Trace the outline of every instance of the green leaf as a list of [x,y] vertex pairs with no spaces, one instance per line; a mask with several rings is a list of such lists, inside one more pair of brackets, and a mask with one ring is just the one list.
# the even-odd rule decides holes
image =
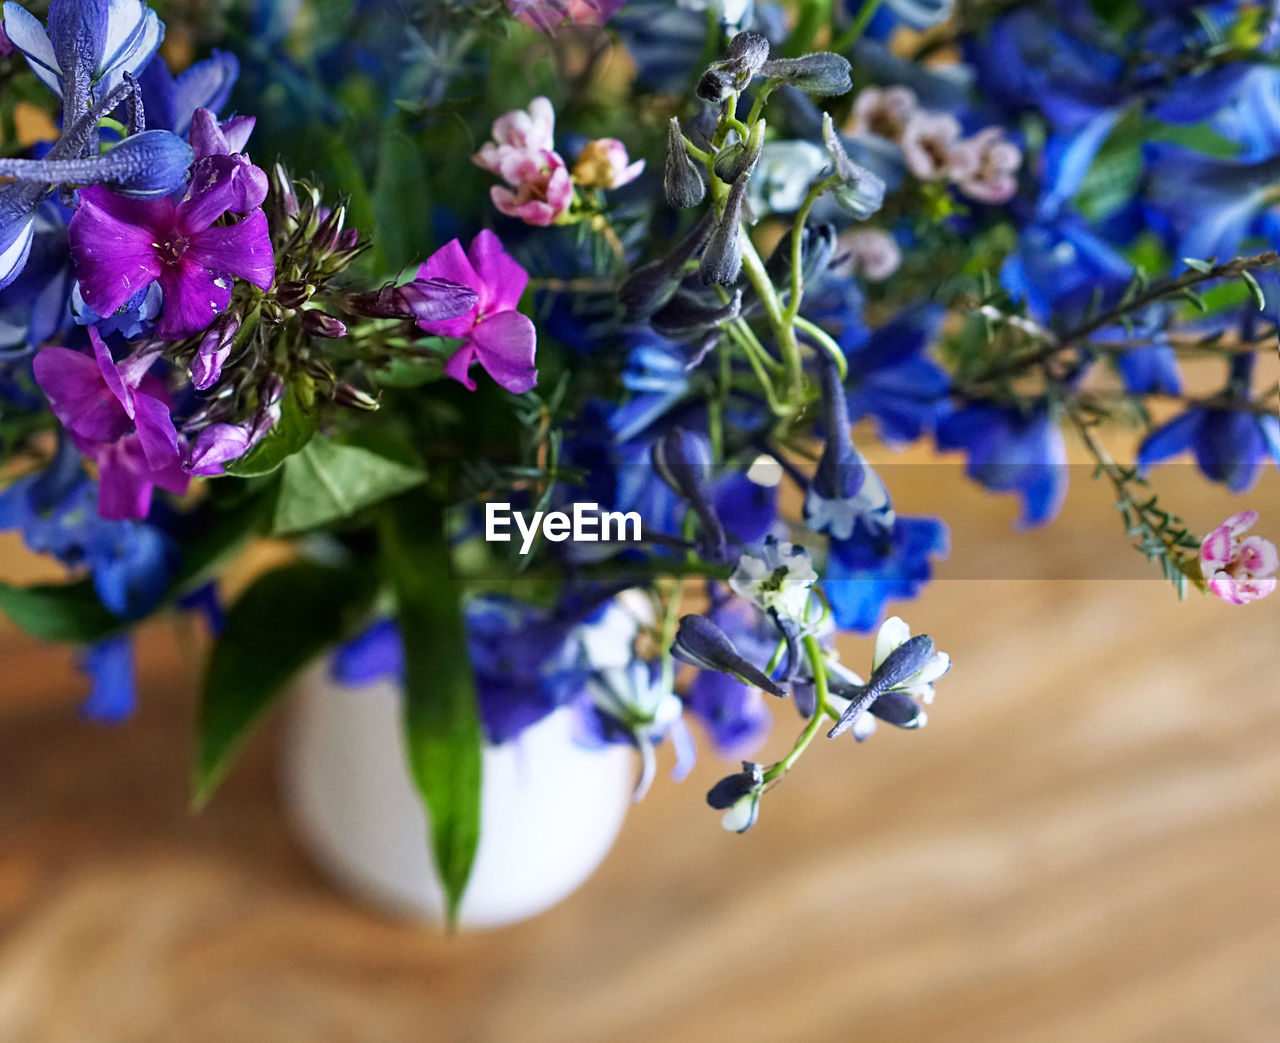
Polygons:
[[321,436],[313,439],[299,452],[285,461],[274,514],[273,531],[277,534],[289,534],[313,528],[351,515],[360,509],[412,488],[425,480],[425,471],[357,446],[339,444]]
[[406,743],[411,774],[424,802],[430,823],[433,858],[445,891],[448,921],[455,925],[479,841],[482,744],[474,681],[467,651],[467,634],[463,615],[461,585],[453,579],[442,508],[421,497],[407,497],[388,512],[382,535],[387,569],[394,582],[406,655]]
[[295,386],[288,390],[281,405],[281,417],[268,434],[247,454],[226,467],[227,474],[246,478],[267,475],[279,468],[285,460],[301,450],[309,443],[316,431],[318,420],[315,410],[303,403],[303,391]]
[[317,656],[346,637],[363,618],[373,600],[377,582],[370,570],[331,567],[309,562],[295,562],[260,576],[229,610],[225,629],[212,650],[205,674],[198,716],[197,756],[193,784],[193,802],[198,808],[207,803],[240,747],[299,670]]
[[92,643],[124,628],[127,623],[110,613],[101,603],[90,581],[86,579],[68,584],[42,584],[26,587],[0,583],[0,609],[21,629],[42,641]]
[[1260,312],[1266,309],[1266,298],[1262,289],[1255,276],[1249,271],[1245,270],[1240,273],[1242,279],[1247,285]]

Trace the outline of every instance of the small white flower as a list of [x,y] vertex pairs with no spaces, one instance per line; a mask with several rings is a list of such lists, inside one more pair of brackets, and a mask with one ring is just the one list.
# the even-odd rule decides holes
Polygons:
[[[892,690],[902,692],[927,704],[932,703],[935,694],[934,682],[947,673],[951,665],[948,653],[935,650],[934,654],[915,674],[893,686]],[[895,616],[884,621],[877,634],[873,658],[873,672],[878,669],[888,656],[911,637],[910,627],[900,618]]]
[[799,209],[811,185],[828,165],[828,154],[819,146],[809,141],[795,140],[791,141],[769,141],[764,144],[759,161],[747,186],[748,200],[758,215],[792,213]]
[[806,549],[770,538],[764,542],[760,556],[745,553],[741,556],[729,580],[730,587],[739,595],[749,600],[763,611],[775,610],[783,617],[804,622],[812,586],[819,579]]

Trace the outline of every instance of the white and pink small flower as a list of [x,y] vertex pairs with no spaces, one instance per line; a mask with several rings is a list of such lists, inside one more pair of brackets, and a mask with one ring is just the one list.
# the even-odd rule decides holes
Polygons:
[[851,132],[856,135],[873,135],[896,143],[901,141],[909,120],[920,111],[915,93],[909,87],[893,86],[887,88],[867,87],[860,92],[854,104]]
[[908,120],[902,133],[901,144],[906,164],[911,173],[922,180],[931,181],[947,179],[951,174],[953,149],[959,142],[962,130],[959,120],[947,113],[917,111]]
[[1231,604],[1244,604],[1271,594],[1277,587],[1276,573],[1280,566],[1280,553],[1274,543],[1260,536],[1243,536],[1259,519],[1256,511],[1248,510],[1233,515],[1204,538],[1201,547],[1199,561],[1209,592]]
[[948,161],[949,175],[963,194],[978,202],[992,204],[1006,203],[1017,191],[1016,175],[1021,165],[1022,153],[1018,146],[1005,138],[1001,127],[991,126],[952,146]]
[[855,272],[874,282],[883,281],[897,271],[902,261],[901,251],[894,237],[883,230],[872,228],[861,228],[841,235],[838,241],[839,246],[846,254],[849,266]]
[[639,176],[645,167],[645,159],[631,162],[624,142],[613,138],[603,138],[591,141],[581,151],[574,165],[572,176],[574,182],[585,187],[609,190],[629,183]]

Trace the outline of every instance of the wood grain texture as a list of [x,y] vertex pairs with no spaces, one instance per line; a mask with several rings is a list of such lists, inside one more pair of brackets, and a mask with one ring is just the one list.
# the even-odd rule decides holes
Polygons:
[[[67,650],[45,648],[0,629],[0,1041],[49,1043],[635,1040],[1171,1041],[1270,1041],[1280,1037],[1280,763],[1279,598],[1241,610],[1199,599],[1180,605],[1162,582],[1059,578],[1097,572],[1118,537],[1098,516],[1099,491],[1078,478],[1064,519],[1053,531],[1012,536],[1013,504],[969,491],[952,466],[895,478],[899,501],[924,509],[944,495],[957,513],[955,579],[942,579],[905,614],[955,658],[924,731],[819,746],[766,801],[759,826],[745,838],[723,834],[701,795],[725,768],[708,754],[688,783],[663,783],[634,811],[603,869],[566,903],[525,925],[452,939],[352,907],[320,878],[290,839],[274,788],[278,723],[256,742],[203,816],[186,812],[193,678],[190,631],[151,625],[142,639],[142,713],[115,730],[85,725],[74,714],[83,687]],[[1241,504],[1202,496],[1191,519],[1201,530]],[[1250,501],[1280,523],[1274,472]],[[782,706],[770,749],[785,743],[799,722]],[[856,667],[869,653],[868,640],[849,638],[847,660]]]

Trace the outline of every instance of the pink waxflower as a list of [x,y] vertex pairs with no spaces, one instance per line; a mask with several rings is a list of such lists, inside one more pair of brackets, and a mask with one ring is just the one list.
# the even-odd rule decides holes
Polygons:
[[854,104],[851,132],[856,135],[874,135],[896,143],[901,141],[905,129],[909,120],[920,110],[915,93],[909,88],[900,85],[886,88],[867,87],[860,92]]
[[950,175],[952,150],[959,140],[962,130],[960,123],[951,114],[917,111],[907,121],[902,133],[901,144],[907,167],[916,177],[927,181],[944,179]]
[[569,211],[575,197],[572,181],[565,161],[554,149],[554,110],[549,100],[540,96],[531,102],[527,110],[514,110],[499,117],[492,125],[493,140],[484,144],[472,160],[482,168],[501,177],[509,187],[495,186],[491,189],[491,200],[500,212],[539,226],[551,225]]
[[645,166],[645,160],[630,161],[626,146],[618,139],[604,138],[591,141],[582,149],[575,163],[572,174],[573,181],[585,187],[603,189],[614,189],[629,183],[639,176]]
[[1260,536],[1242,536],[1257,523],[1257,511],[1247,510],[1231,516],[1203,540],[1200,552],[1200,567],[1210,592],[1230,604],[1244,604],[1272,593],[1277,587],[1276,573],[1280,566],[1280,555],[1274,543]]
[[435,335],[463,339],[463,343],[445,365],[445,373],[473,391],[476,385],[467,372],[477,360],[496,382],[512,393],[523,393],[536,385],[537,373],[535,366],[536,332],[532,321],[516,309],[529,279],[526,271],[505,251],[495,233],[485,230],[478,234],[466,253],[456,238],[437,251],[418,270],[419,279],[442,279],[471,288],[478,296],[475,306],[460,317],[416,323],[422,330]]
[[838,244],[846,253],[850,265],[853,271],[874,282],[882,281],[892,275],[900,266],[902,257],[900,249],[895,239],[885,231],[873,228],[860,228],[839,237]]
[[979,203],[998,204],[1006,202],[1017,192],[1016,174],[1021,164],[1022,154],[1018,146],[1006,139],[1001,127],[991,126],[958,143],[951,148],[948,165],[950,176],[962,193]]
[[99,513],[109,519],[143,518],[148,514],[155,485],[180,495],[186,491],[189,480],[183,469],[183,454],[169,408],[169,394],[161,381],[149,373],[156,354],[135,354],[118,365],[93,326],[88,327],[93,355],[60,347],[44,347],[33,360],[34,377],[47,396],[53,410],[78,448],[97,463],[99,471]]

